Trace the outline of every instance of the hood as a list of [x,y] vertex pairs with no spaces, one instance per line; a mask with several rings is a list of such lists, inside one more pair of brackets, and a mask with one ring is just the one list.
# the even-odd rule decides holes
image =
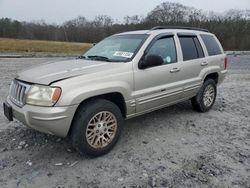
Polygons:
[[69,60],[52,63],[34,67],[32,67],[23,71],[18,73],[17,78],[17,79],[28,82],[33,83],[48,85],[53,82],[85,74],[89,74],[94,73],[100,71],[105,71],[117,66],[118,64],[119,63],[114,63],[97,61],[93,61],[81,59],[72,59],[74,60]]

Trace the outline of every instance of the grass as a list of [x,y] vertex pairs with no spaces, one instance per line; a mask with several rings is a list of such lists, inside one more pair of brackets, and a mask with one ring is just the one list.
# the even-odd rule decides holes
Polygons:
[[6,38],[0,38],[0,53],[24,53],[31,54],[38,53],[59,54],[74,55],[78,55],[82,54],[92,46],[91,44],[87,43],[66,42],[51,41],[31,40],[14,39]]

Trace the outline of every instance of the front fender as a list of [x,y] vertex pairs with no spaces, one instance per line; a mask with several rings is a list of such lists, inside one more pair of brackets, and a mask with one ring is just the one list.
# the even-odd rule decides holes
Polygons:
[[71,90],[66,92],[60,99],[57,104],[59,106],[69,105],[73,105],[78,104],[87,99],[91,97],[97,96],[99,95],[117,92],[121,94],[125,100],[128,100],[130,97],[132,91],[128,84],[121,82],[119,82],[115,81],[117,82],[104,83],[100,83],[84,86],[75,88]]

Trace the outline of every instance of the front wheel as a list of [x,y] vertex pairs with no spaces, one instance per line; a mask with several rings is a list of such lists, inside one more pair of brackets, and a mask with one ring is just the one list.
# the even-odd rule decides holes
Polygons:
[[76,113],[73,121],[71,133],[71,137],[72,143],[75,149],[81,153],[84,153],[88,155],[94,156],[98,156],[102,155],[106,153],[112,149],[116,143],[120,135],[121,129],[123,122],[123,118],[120,109],[113,103],[109,101],[102,99],[98,99],[89,101],[81,106]]
[[209,111],[212,107],[214,103],[216,98],[217,92],[216,82],[212,79],[209,79],[205,80],[202,86],[196,96],[191,99],[192,105],[194,110],[201,112],[205,112]]

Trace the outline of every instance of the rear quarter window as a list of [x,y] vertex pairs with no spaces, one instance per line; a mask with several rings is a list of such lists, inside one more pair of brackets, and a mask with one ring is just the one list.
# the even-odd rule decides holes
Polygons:
[[209,35],[206,35],[202,34],[200,35],[205,45],[209,56],[218,55],[218,54],[222,54],[221,48],[219,46],[217,42],[213,36]]

